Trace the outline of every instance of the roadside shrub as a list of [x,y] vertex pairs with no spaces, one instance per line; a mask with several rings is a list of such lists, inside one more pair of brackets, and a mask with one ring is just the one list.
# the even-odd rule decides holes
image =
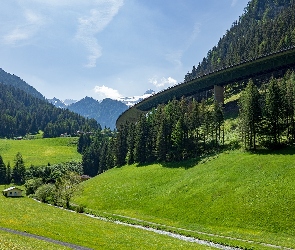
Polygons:
[[35,194],[35,198],[42,202],[55,203],[55,196],[56,190],[55,185],[51,184],[44,184],[37,189]]
[[28,180],[27,180],[24,185],[26,189],[26,195],[30,195],[35,193],[38,188],[43,185],[43,183],[42,178],[33,178]]

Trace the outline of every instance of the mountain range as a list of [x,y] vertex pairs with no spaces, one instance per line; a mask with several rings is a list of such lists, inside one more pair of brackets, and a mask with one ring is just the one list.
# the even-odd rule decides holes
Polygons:
[[101,101],[96,100],[91,97],[86,97],[78,101],[68,99],[64,101],[60,100],[56,98],[48,99],[48,101],[57,107],[62,108],[66,108],[87,118],[93,118],[100,124],[102,128],[107,127],[105,128],[115,129],[115,124],[118,117],[126,110],[131,106],[146,98],[155,92],[152,90],[147,90],[142,96],[122,97],[116,100],[108,98],[104,99]]
[[34,97],[42,100],[47,101],[55,106],[55,107],[69,110],[87,118],[93,118],[100,124],[102,128],[107,127],[105,128],[115,129],[116,120],[121,114],[131,106],[154,93],[153,89],[145,92],[142,96],[126,97],[119,98],[118,100],[107,98],[101,101],[96,100],[91,97],[86,97],[78,101],[71,99],[67,99],[63,101],[56,98],[51,99],[47,99],[39,92],[18,76],[6,72],[0,68],[0,83],[19,89]]

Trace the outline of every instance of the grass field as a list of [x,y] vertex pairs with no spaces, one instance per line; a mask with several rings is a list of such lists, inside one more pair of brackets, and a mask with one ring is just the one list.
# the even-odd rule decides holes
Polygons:
[[[120,225],[91,218],[84,215],[71,212],[40,203],[28,198],[6,198],[0,194],[0,226],[3,227],[27,232],[78,245],[95,249],[198,249],[203,250],[212,248],[198,245],[194,243],[189,243],[166,236],[126,226]],[[7,233],[0,231],[0,249],[41,249],[48,243],[28,238],[28,243],[22,241],[23,237]],[[52,244],[48,244],[49,247],[44,249],[65,249],[60,246]],[[0,186],[1,191],[5,186]],[[31,248],[26,248],[29,243]],[[12,248],[5,248],[7,245]]]
[[40,240],[30,238],[17,235],[2,231],[0,231],[0,250],[45,250],[43,249],[50,250],[61,249],[68,250],[72,248],[62,247],[62,246],[47,242]]
[[[98,214],[109,213],[117,214],[171,226],[220,235],[295,248],[295,167],[294,148],[286,148],[275,153],[268,151],[261,151],[256,154],[242,152],[237,150],[223,153],[217,157],[209,158],[198,165],[194,162],[162,165],[157,164],[142,167],[130,166],[113,169],[84,183],[84,192],[82,196],[76,198],[75,202],[85,206]],[[216,237],[189,232],[202,238],[208,238],[218,241],[256,249],[268,248],[260,244],[243,242],[238,240],[233,241],[222,237]]]
[[6,165],[9,161],[12,167],[13,166],[14,158],[19,151],[22,155],[26,168],[32,165],[37,166],[47,165],[48,163],[53,164],[69,161],[81,161],[81,155],[77,151],[77,146],[76,144],[78,139],[74,137],[70,137],[66,138],[52,138],[29,140],[14,140],[0,139],[0,153]]

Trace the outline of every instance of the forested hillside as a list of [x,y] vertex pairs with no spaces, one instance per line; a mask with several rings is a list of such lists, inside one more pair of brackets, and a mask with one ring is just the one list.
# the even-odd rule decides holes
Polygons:
[[13,74],[13,75],[6,72],[2,69],[0,67],[0,83],[2,83],[6,85],[12,86],[16,88],[20,89],[29,94],[40,99],[45,100],[44,96],[34,88],[28,84],[23,80],[19,77]]
[[212,48],[198,65],[193,67],[192,71],[185,76],[185,82],[193,78],[221,68],[239,63],[243,61],[256,58],[262,55],[283,49],[295,45],[295,4],[294,0],[251,0],[248,4],[240,18],[232,24],[232,26],[213,48]]
[[44,100],[34,97],[22,90],[11,86],[0,83],[0,137],[5,137],[12,138],[16,136],[23,136],[29,133],[35,134],[40,130],[44,131],[44,137],[54,137],[59,136],[64,133],[71,134],[75,133],[79,130],[86,131],[96,131],[101,126],[93,119],[87,119],[71,111],[57,108],[53,105]]

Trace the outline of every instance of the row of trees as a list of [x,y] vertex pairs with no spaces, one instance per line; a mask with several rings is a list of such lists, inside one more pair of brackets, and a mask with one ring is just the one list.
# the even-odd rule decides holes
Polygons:
[[166,105],[160,105],[146,115],[142,115],[136,124],[132,123],[127,123],[119,128],[114,135],[100,130],[95,136],[83,135],[79,138],[78,147],[78,151],[83,154],[82,159],[85,174],[93,176],[115,166],[122,166],[126,164],[138,163],[142,164],[157,161],[177,161],[197,156],[202,154],[206,151],[211,150],[223,144],[223,122],[224,120],[222,107],[216,103],[210,106],[204,100],[201,104],[194,100],[189,101],[185,99],[177,100],[174,99]]
[[246,88],[242,93],[239,103],[240,111],[240,116],[239,114],[241,136],[244,146],[249,149],[255,149],[257,143],[270,147],[275,147],[284,143],[293,143],[295,140],[295,73],[289,71],[282,79],[271,79],[267,85],[261,87],[260,90],[250,80]]
[[49,162],[47,166],[34,166],[26,167],[21,153],[19,151],[15,157],[13,166],[11,168],[10,162],[6,165],[1,155],[0,156],[0,184],[8,184],[13,183],[21,185],[25,184],[28,180],[35,179],[41,179],[42,183],[51,183],[55,182],[55,180],[69,172],[73,172],[79,175],[83,175],[83,168],[81,162],[69,162],[51,165],[50,166]]
[[25,182],[26,173],[26,169],[24,163],[21,153],[17,153],[16,157],[15,158],[13,167],[11,169],[10,163],[6,164],[8,165],[6,166],[1,155],[0,156],[0,184],[9,184],[12,182],[22,184]]

